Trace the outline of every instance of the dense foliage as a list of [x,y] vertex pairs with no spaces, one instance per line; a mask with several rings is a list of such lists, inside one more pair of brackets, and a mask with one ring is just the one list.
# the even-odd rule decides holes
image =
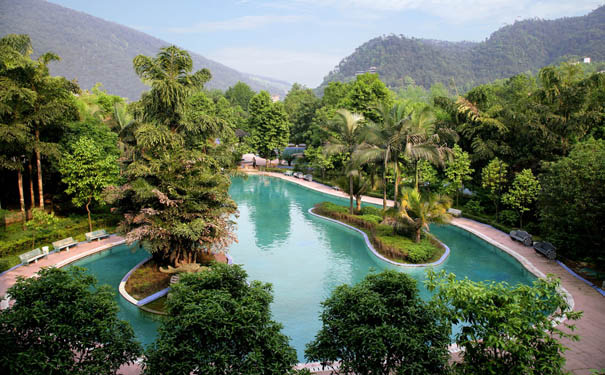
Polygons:
[[83,269],[72,267],[67,270],[53,268],[43,269],[38,272],[39,277],[19,280],[7,291],[15,303],[11,308],[0,311],[0,372],[7,374],[114,374],[125,363],[134,363],[141,351],[140,345],[134,340],[134,333],[129,324],[117,318],[118,307],[109,286],[97,287],[94,277],[87,275]]
[[320,89],[326,87],[330,81],[351,81],[358,72],[364,72],[374,67],[386,85],[392,88],[409,88],[418,85],[427,89],[437,83],[447,84],[453,92],[457,87],[466,91],[474,86],[528,71],[536,71],[544,66],[561,62],[573,58],[577,60],[589,55],[593,61],[605,61],[605,51],[602,47],[605,41],[605,7],[602,6],[587,15],[550,20],[535,19],[519,21],[501,28],[493,33],[487,40],[478,43],[468,42],[450,42],[412,38],[407,38],[401,35],[391,35],[374,38],[357,48],[354,53],[344,59],[325,77]]
[[184,276],[174,289],[166,304],[168,315],[161,323],[158,340],[147,352],[145,374],[260,374],[282,375],[288,373],[297,360],[295,350],[289,345],[287,337],[281,333],[281,325],[271,319],[270,304],[273,298],[270,285],[255,281],[248,284],[246,272],[238,265],[229,266],[222,264],[214,264],[210,270]]
[[[456,335],[456,344],[460,346],[462,361],[453,365],[454,372],[458,374],[564,374],[565,359],[562,354],[566,348],[558,341],[559,338],[578,339],[576,335],[567,332],[574,327],[569,321],[579,319],[582,312],[569,311],[569,306],[563,295],[559,293],[559,281],[551,278],[535,280],[533,286],[523,285],[511,286],[506,283],[492,283],[475,282],[467,279],[457,280],[453,274],[446,275],[445,270],[438,274],[429,269],[427,283],[428,290],[436,292],[435,300],[454,324],[463,323],[463,328]],[[552,319],[567,319],[562,328],[553,324]]]
[[313,341],[308,345],[305,354],[311,361],[319,361],[325,366],[340,360],[340,372],[364,375],[375,374],[387,375],[392,374],[444,374],[449,356],[448,352],[450,324],[441,314],[439,310],[423,301],[419,296],[415,280],[404,273],[393,271],[385,271],[379,274],[371,274],[354,286],[343,285],[336,288],[328,299],[323,302],[323,311],[321,317],[323,325]]

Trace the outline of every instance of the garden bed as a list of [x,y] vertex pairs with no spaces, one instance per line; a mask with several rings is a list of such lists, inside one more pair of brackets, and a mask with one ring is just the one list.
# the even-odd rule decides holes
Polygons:
[[434,262],[440,259],[446,249],[435,239],[430,234],[424,233],[420,242],[418,243],[407,237],[394,233],[393,229],[390,225],[379,224],[383,221],[382,210],[372,207],[365,207],[357,214],[352,215],[348,213],[348,208],[327,202],[323,202],[314,207],[314,212],[320,215],[325,216],[343,222],[356,228],[367,234],[373,246],[381,255],[390,260],[401,263],[418,264],[422,264]]

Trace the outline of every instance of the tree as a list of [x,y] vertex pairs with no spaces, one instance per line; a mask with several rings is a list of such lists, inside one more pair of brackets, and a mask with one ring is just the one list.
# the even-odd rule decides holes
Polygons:
[[456,193],[456,205],[458,205],[459,192],[463,187],[464,181],[471,180],[471,174],[475,171],[470,167],[471,163],[470,158],[468,153],[462,150],[460,146],[456,144],[453,149],[453,159],[446,163],[445,174],[449,181],[450,185],[448,186],[448,190]]
[[228,88],[225,92],[225,96],[233,106],[239,105],[244,111],[248,112],[248,107],[250,100],[254,97],[255,93],[246,83],[239,81],[233,86]]
[[[456,342],[461,349],[462,362],[454,364],[453,368],[457,374],[523,374],[534,375],[566,373],[563,368],[565,361],[563,354],[565,348],[556,338],[579,339],[576,335],[565,333],[553,322],[561,319],[569,321],[579,319],[582,313],[570,310],[567,302],[559,290],[560,282],[551,277],[534,281],[533,286],[521,284],[514,286],[504,283],[491,283],[475,282],[467,279],[457,280],[453,274],[439,273],[429,270],[426,283],[429,291],[436,293],[434,300],[454,324],[463,323],[462,330],[456,334]],[[572,331],[574,326],[566,322],[564,326]]]
[[522,222],[524,212],[530,211],[530,205],[537,200],[539,194],[541,189],[540,184],[530,169],[525,169],[516,175],[511,187],[508,192],[503,195],[502,199],[504,203],[516,210],[519,214],[519,225],[522,229],[523,220]]
[[0,311],[0,372],[7,374],[114,374],[123,363],[134,363],[141,352],[141,348],[134,338],[134,332],[128,323],[117,318],[118,307],[115,301],[110,287],[106,285],[97,288],[94,277],[86,274],[83,268],[71,267],[66,270],[55,268],[42,268],[35,277],[25,279],[21,278],[8,290],[8,294],[15,303],[11,308]]
[[[355,197],[356,205],[356,211],[358,212],[361,210],[362,196],[365,193],[370,189],[369,181],[365,175],[359,170],[354,170],[348,173],[351,176],[342,176],[341,178],[337,179],[336,183],[343,191],[347,191],[351,193]],[[352,182],[352,186],[350,185]]]
[[67,186],[66,193],[73,196],[71,201],[74,205],[80,207],[84,204],[88,215],[89,230],[92,231],[92,224],[90,206],[93,202],[100,203],[104,203],[102,195],[103,191],[109,186],[116,183],[119,172],[116,157],[112,155],[105,155],[99,147],[90,139],[86,137],[82,137],[72,145],[70,152],[65,152],[60,162],[60,171],[63,177],[62,180]]
[[315,111],[319,108],[320,101],[315,95],[313,91],[299,84],[295,83],[290,90],[284,99],[284,106],[285,110],[288,115],[291,126],[290,133],[290,141],[297,144],[304,143],[309,145],[311,136],[310,129],[315,115]]
[[485,166],[482,171],[482,188],[488,189],[490,197],[494,203],[496,211],[496,221],[498,221],[499,209],[499,204],[502,198],[502,193],[507,180],[507,171],[508,165],[500,160],[496,157]]
[[417,189],[406,189],[402,195],[401,203],[398,215],[399,219],[408,225],[412,226],[415,235],[413,240],[417,243],[420,242],[422,230],[429,231],[429,223],[446,223],[451,220],[451,216],[447,211],[451,206],[451,202],[448,197],[436,194],[428,194],[424,199]]
[[380,122],[382,121],[380,114],[377,109],[382,103],[388,107],[392,106],[393,102],[392,93],[379,78],[378,74],[365,73],[357,76],[355,80],[348,84],[347,95],[338,103],[338,107],[347,109],[353,112],[362,114],[367,121]]
[[349,178],[350,214],[353,214],[353,198],[354,194],[353,189],[353,171],[357,170],[358,165],[357,160],[354,154],[358,147],[363,141],[364,135],[362,129],[363,116],[358,114],[352,113],[345,109],[337,110],[334,120],[328,123],[325,130],[332,134],[323,148],[327,154],[345,154],[349,155],[346,172]]
[[167,317],[163,320],[159,330],[159,337],[146,353],[145,374],[271,374],[280,375],[288,373],[296,361],[296,351],[288,344],[288,338],[281,333],[282,326],[271,319],[270,305],[273,299],[270,285],[255,281],[248,283],[246,272],[238,265],[214,264],[208,271],[186,275],[173,288],[173,292],[167,302]]
[[250,100],[249,107],[250,114],[249,121],[249,127],[251,130],[251,141],[253,146],[259,153],[263,157],[267,160],[268,166],[271,158],[277,150],[278,151],[286,147],[289,139],[289,124],[287,115],[281,103],[273,103],[268,92],[262,91]]
[[312,361],[320,361],[324,366],[340,360],[340,373],[353,373],[362,375],[373,374],[387,375],[392,374],[442,374],[446,370],[449,353],[447,349],[451,327],[449,322],[443,320],[438,310],[423,301],[419,296],[415,280],[404,273],[389,270],[378,274],[371,274],[354,286],[342,285],[334,290],[329,298],[322,303],[323,309],[321,316],[323,325],[312,342],[307,345],[305,356]]
[[546,238],[558,247],[558,252],[572,259],[589,258],[605,265],[605,140],[589,140],[575,145],[568,156],[554,162],[543,164],[543,173],[539,176],[542,189],[539,198],[540,219],[543,232]]

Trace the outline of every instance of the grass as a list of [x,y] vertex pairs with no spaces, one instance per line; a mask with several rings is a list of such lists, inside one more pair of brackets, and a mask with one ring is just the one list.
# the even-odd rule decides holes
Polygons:
[[154,259],[151,259],[133,272],[126,283],[125,288],[130,295],[137,299],[141,299],[168,287],[169,287],[171,274],[163,273],[159,271],[159,266]]
[[440,245],[429,235],[424,234],[420,242],[416,243],[410,238],[394,233],[391,226],[379,224],[382,219],[382,210],[372,207],[365,207],[358,214],[352,215],[348,214],[348,208],[328,202],[323,202],[315,207],[315,211],[319,214],[341,221],[353,226],[367,234],[376,250],[382,255],[391,260],[398,262],[415,264],[424,263],[428,263],[436,261],[444,254],[445,249]]

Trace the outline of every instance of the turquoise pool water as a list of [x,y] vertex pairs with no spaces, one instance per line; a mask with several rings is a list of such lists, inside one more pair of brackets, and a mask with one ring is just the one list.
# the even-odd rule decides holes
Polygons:
[[[291,339],[291,343],[298,351],[299,360],[303,361],[304,345],[312,340],[319,327],[320,302],[327,298],[334,288],[342,283],[352,284],[362,280],[368,273],[380,271],[388,267],[395,268],[416,278],[422,295],[428,298],[428,293],[423,285],[425,268],[401,268],[385,264],[369,252],[361,235],[340,225],[310,215],[307,210],[323,200],[348,205],[348,200],[328,196],[282,180],[261,176],[250,176],[246,179],[234,177],[230,192],[239,207],[237,234],[239,242],[231,246],[230,252],[236,264],[242,264],[250,278],[273,284],[274,300],[272,311],[275,319],[284,325],[284,331]],[[463,230],[452,226],[432,226],[431,231],[451,248],[451,255],[444,263],[436,267],[476,281],[485,280],[506,281],[510,283],[531,283],[535,278],[510,256]],[[148,254],[143,250],[132,250],[125,246],[121,246],[75,263],[88,268],[103,283],[108,283],[116,289],[124,274]],[[140,341],[146,344],[154,341],[158,322],[117,295],[121,318],[131,322]]]

